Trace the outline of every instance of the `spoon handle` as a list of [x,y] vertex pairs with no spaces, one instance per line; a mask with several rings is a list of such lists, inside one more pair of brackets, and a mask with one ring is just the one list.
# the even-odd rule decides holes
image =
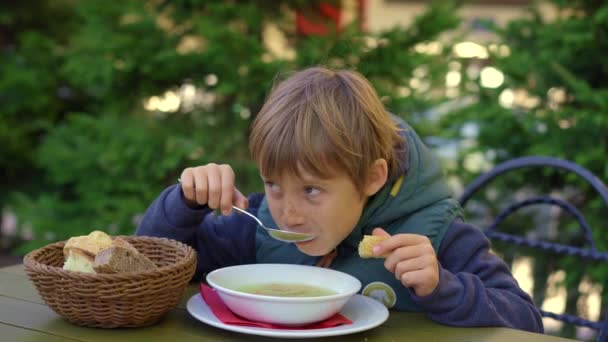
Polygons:
[[[250,213],[242,209],[235,206],[232,206],[232,208],[251,217],[252,218],[261,226],[265,228],[266,228],[263,224],[257,217]],[[179,178],[178,177],[178,182],[181,183],[181,179]]]
[[260,226],[264,227],[263,223],[255,216],[247,211],[242,209],[235,206],[232,206],[232,208],[251,217],[252,218],[257,221],[257,222]]

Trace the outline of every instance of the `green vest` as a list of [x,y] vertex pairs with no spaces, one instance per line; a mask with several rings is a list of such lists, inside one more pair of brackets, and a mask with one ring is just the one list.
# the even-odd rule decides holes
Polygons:
[[[353,275],[361,281],[363,294],[376,298],[389,307],[401,311],[419,311],[411,300],[410,292],[384,266],[384,259],[363,259],[359,257],[357,248],[364,235],[370,235],[374,227],[382,227],[390,234],[411,233],[424,235],[429,238],[437,254],[442,240],[447,229],[456,218],[462,216],[462,211],[457,201],[451,197],[451,192],[444,179],[439,160],[422,142],[413,130],[403,123],[400,123],[406,128],[403,133],[407,137],[409,167],[407,173],[388,183],[375,195],[369,199],[355,228],[337,248],[337,255],[330,267],[337,270]],[[258,227],[256,235],[256,259],[258,263],[289,263],[315,265],[321,257],[309,256],[299,251],[295,245],[281,242],[270,238],[266,231]],[[272,218],[265,199],[258,210],[258,216],[266,226],[277,227]]]

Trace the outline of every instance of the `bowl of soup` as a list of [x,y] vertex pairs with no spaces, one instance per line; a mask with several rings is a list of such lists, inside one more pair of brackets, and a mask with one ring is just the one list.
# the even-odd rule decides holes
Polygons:
[[285,264],[248,264],[226,267],[210,272],[206,278],[207,283],[216,291],[228,308],[236,314],[253,321],[277,324],[289,326],[300,326],[324,320],[339,312],[352,296],[360,290],[361,284],[357,278],[342,272],[330,269],[312,266]]

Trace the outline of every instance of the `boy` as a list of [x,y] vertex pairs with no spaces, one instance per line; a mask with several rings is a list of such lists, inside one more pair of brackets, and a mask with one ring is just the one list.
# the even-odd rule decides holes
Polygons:
[[[504,263],[489,251],[489,242],[477,228],[463,222],[461,209],[446,185],[439,162],[405,123],[387,113],[370,84],[360,75],[351,71],[336,71],[315,67],[298,72],[276,86],[253,123],[250,138],[250,152],[260,171],[266,193],[245,197],[235,187],[235,176],[230,166],[211,164],[185,169],[180,176],[181,184],[169,187],[151,204],[135,234],[169,237],[192,245],[198,252],[197,277],[216,268],[245,263],[293,263],[330,267],[356,276],[363,285],[362,293],[376,297],[391,309],[424,312],[432,319],[443,324],[462,326],[501,326],[538,332],[543,331],[540,314],[528,295],[521,290]],[[233,204],[258,216],[266,226],[313,234],[314,240],[292,244],[274,240],[250,218],[230,210]],[[356,248],[365,235],[386,237],[373,251],[375,258],[361,258]],[[221,217],[211,212],[218,208],[222,210]]]

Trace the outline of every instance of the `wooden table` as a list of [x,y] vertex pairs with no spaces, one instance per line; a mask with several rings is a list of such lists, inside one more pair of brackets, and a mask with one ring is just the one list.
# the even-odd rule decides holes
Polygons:
[[[102,329],[80,327],[69,323],[46,306],[25,274],[22,265],[0,268],[0,340],[5,341],[42,341],[46,342],[61,341],[99,341],[104,342],[169,341],[174,342],[197,341],[279,341],[280,339],[233,333],[209,326],[193,318],[185,309],[186,300],[197,291],[195,283],[190,285],[179,306],[157,324],[146,328]],[[504,328],[456,328],[437,324],[420,314],[397,312],[391,312],[389,319],[382,325],[374,329],[350,335],[314,339],[322,341],[426,341],[515,341],[519,342],[532,341],[539,342],[548,341],[570,341],[565,339]]]

